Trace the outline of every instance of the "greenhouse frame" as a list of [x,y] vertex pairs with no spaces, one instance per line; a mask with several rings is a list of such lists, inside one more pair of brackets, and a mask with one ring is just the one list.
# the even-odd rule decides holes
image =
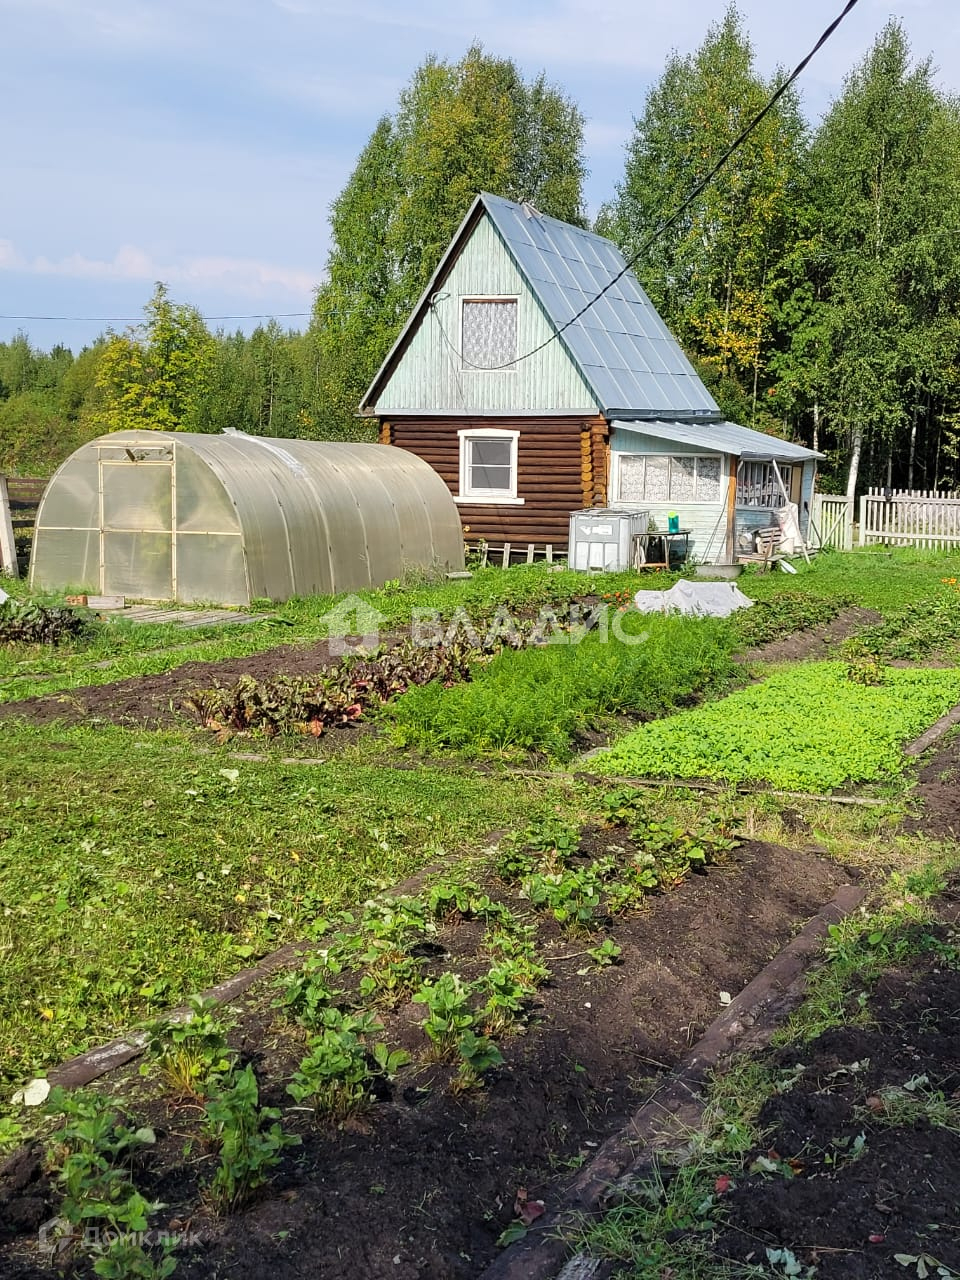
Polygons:
[[53,475],[38,510],[31,567],[31,585],[48,590],[78,589],[145,600],[246,605],[256,599],[284,600],[296,595],[329,594],[380,585],[413,569],[460,570],[463,566],[463,540],[458,510],[443,480],[426,462],[405,450],[385,445],[265,438],[232,431],[213,435],[140,431],[116,432],[94,439],[74,452]]

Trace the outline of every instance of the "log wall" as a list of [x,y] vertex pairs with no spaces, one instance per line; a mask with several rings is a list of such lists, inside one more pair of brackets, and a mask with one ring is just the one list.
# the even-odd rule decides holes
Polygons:
[[380,442],[407,449],[425,460],[441,475],[455,497],[459,489],[459,431],[473,427],[519,430],[517,495],[525,500],[523,505],[458,503],[466,539],[496,544],[509,541],[520,544],[549,542],[560,548],[567,545],[570,513],[592,505],[603,505],[606,500],[606,452],[607,424],[603,418],[558,417],[393,418],[381,424]]

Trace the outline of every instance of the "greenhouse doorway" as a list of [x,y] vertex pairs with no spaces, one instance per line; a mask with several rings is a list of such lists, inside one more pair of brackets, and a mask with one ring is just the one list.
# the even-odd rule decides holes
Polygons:
[[172,600],[176,597],[174,550],[175,474],[174,450],[171,445],[99,448],[100,550],[100,586],[103,593],[161,601]]

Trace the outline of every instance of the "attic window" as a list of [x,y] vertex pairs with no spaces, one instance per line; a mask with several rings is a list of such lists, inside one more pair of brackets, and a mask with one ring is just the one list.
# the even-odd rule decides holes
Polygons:
[[518,300],[513,298],[462,299],[461,333],[462,368],[492,371],[506,371],[512,369],[517,355],[517,322]]

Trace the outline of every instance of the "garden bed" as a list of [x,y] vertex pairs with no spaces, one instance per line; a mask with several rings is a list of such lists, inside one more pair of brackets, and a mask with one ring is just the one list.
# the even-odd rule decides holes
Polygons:
[[[594,1221],[575,1224],[567,1234],[569,1250],[579,1247],[585,1274],[600,1280],[695,1275],[701,1280],[729,1280],[729,1276],[798,1277],[802,1280],[954,1280],[960,1273],[960,1236],[957,1215],[960,1185],[960,875],[950,844],[929,847],[927,863],[914,872],[895,874],[870,911],[830,930],[823,963],[808,975],[808,998],[774,1040],[782,1047],[734,1059],[700,1097],[701,1131],[666,1138],[660,1158],[641,1152],[642,1170],[607,1200],[614,1206]],[[905,825],[922,844],[923,833],[947,839],[959,830],[960,737],[955,733],[930,754],[920,770],[915,810]]]
[[746,1154],[749,1173],[737,1174],[724,1200],[724,1216],[711,1252],[735,1263],[767,1263],[769,1251],[790,1251],[802,1269],[797,1274],[823,1280],[902,1280],[917,1276],[946,1277],[960,1275],[960,1235],[957,1216],[960,1193],[960,955],[945,963],[945,953],[957,935],[942,926],[904,932],[900,938],[910,958],[891,967],[877,982],[858,1017],[868,1025],[835,1027],[803,1045],[794,1045],[773,1055],[767,1067],[784,1089],[765,1104],[757,1117],[764,1143]]
[[[402,1280],[475,1276],[496,1253],[498,1238],[514,1219],[518,1190],[548,1203],[560,1194],[565,1179],[634,1109],[639,1093],[674,1065],[721,1008],[725,993],[737,993],[847,876],[844,869],[813,854],[748,842],[726,864],[687,879],[677,891],[650,898],[646,910],[617,921],[605,931],[622,949],[621,964],[599,968],[585,954],[592,940],[570,935],[551,919],[542,921],[540,954],[555,976],[536,996],[527,1034],[500,1040],[505,1062],[486,1073],[481,1087],[450,1093],[454,1067],[422,1061],[421,1006],[383,1010],[384,1038],[418,1054],[382,1100],[342,1126],[315,1123],[294,1108],[284,1088],[303,1051],[302,1032],[278,1022],[268,993],[253,994],[230,1040],[261,1079],[261,1102],[283,1108],[283,1128],[300,1137],[303,1145],[287,1149],[277,1175],[238,1215],[218,1218],[200,1194],[217,1162],[198,1138],[198,1106],[155,1100],[130,1078],[128,1099],[137,1123],[153,1124],[159,1141],[138,1167],[137,1188],[169,1206],[150,1225],[175,1229],[187,1222],[198,1242],[180,1251],[177,1277],[322,1275],[325,1280],[390,1277]],[[36,1156],[27,1154],[0,1176],[0,1201],[9,1227],[0,1252],[0,1275],[37,1276],[35,1232],[57,1210],[57,1197]],[[434,967],[475,973],[479,926],[470,920],[444,926]],[[586,833],[584,846],[597,855],[608,836]]]
[[875,782],[893,777],[904,768],[903,745],[960,701],[960,669],[879,669],[869,656],[863,665],[834,662],[799,664],[714,703],[640,727],[591,761],[591,770],[601,775],[625,777],[719,778],[731,782],[767,782],[779,787],[827,792],[846,783]]

